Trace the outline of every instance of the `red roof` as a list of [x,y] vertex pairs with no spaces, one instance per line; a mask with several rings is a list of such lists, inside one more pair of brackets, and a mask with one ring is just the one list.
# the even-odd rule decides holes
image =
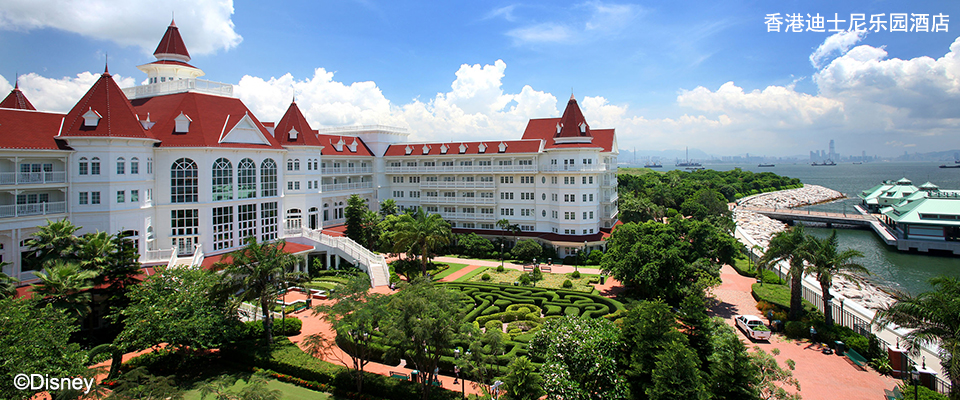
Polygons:
[[189,54],[179,32],[178,28],[172,20],[164,35],[154,53],[154,54],[158,59],[162,59],[164,55],[178,55],[186,58],[186,62],[190,60]]
[[[571,96],[559,123],[561,128],[559,132],[555,133],[554,137],[568,137],[591,136],[589,126],[586,122],[584,117],[573,95]],[[553,127],[556,131],[556,126]]]
[[[229,264],[232,260],[231,253],[224,253],[224,254],[209,256],[205,257],[201,264],[204,269],[212,269],[215,264],[220,263]],[[316,248],[313,246],[289,242],[285,242],[285,245],[283,251],[290,254],[298,254],[307,251],[311,251]]]
[[[122,91],[106,71],[80,100],[67,115],[60,136],[65,137],[116,137],[139,138],[153,138],[150,134],[145,131],[138,119],[135,111]],[[100,119],[96,126],[86,126],[83,115],[92,110],[100,115]]]
[[0,108],[0,148],[9,149],[33,149],[56,150],[71,150],[63,141],[55,138],[60,131],[64,118],[63,114],[41,112],[26,110]]
[[[277,141],[256,118],[240,99],[192,92],[135,99],[131,102],[138,115],[145,120],[147,116],[156,123],[147,131],[161,142],[161,147],[212,147],[235,148],[265,148],[282,149]],[[269,144],[231,143],[220,143],[221,137],[231,132],[247,115]],[[187,116],[191,121],[187,133],[175,133],[176,119],[181,113]]]
[[[374,156],[366,145],[359,137],[334,135],[317,134],[317,138],[320,145],[325,146],[321,151],[321,155]],[[355,142],[358,144],[355,152],[350,151],[350,146]],[[340,150],[337,150],[336,145],[342,138],[343,144]],[[279,129],[274,132],[281,132]],[[312,131],[315,133],[318,131]]]
[[[406,144],[402,143],[390,145],[383,156],[401,156],[408,155],[406,151],[407,147],[411,148],[410,156],[435,155],[442,155],[441,151],[441,147],[445,145],[448,147],[446,155],[467,154],[475,155],[478,154],[487,154],[491,155],[502,154],[529,153],[539,153],[541,145],[541,140],[514,140],[510,141],[457,142],[441,143],[410,143]],[[503,153],[499,152],[499,147],[501,143],[507,145]],[[486,146],[484,153],[480,152],[480,143]],[[461,154],[460,149],[461,144],[466,146],[465,151]],[[422,151],[424,146],[428,146],[428,151],[426,154]]]
[[590,129],[593,140],[589,143],[566,143],[556,144],[553,139],[556,134],[556,124],[560,122],[562,118],[546,118],[544,119],[531,119],[528,123],[523,135],[523,139],[541,139],[545,141],[545,149],[562,148],[602,148],[602,152],[610,152],[613,148],[615,133],[615,129]]
[[[317,134],[311,128],[296,103],[292,102],[284,115],[276,125],[274,132],[275,138],[284,146],[292,145],[321,146],[320,140],[317,138]],[[291,129],[297,132],[295,136],[291,133]]]
[[18,86],[18,82],[17,82],[14,89],[8,95],[0,104],[0,108],[27,110],[37,110],[24,95]]
[[145,64],[148,65],[158,64],[167,65],[176,65],[181,66],[198,69],[197,67],[193,66],[192,65],[185,62],[173,60],[160,60]]

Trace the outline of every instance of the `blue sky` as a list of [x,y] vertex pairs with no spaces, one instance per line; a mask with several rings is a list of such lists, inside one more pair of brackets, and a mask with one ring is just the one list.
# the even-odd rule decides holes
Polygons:
[[[951,48],[960,36],[960,3],[952,1],[827,1],[467,2],[340,1],[270,2],[189,1],[147,2],[87,1],[78,4],[50,1],[0,0],[0,71],[0,90],[9,91],[17,72],[28,96],[41,110],[66,111],[92,83],[109,53],[110,70],[124,87],[139,83],[146,77],[134,67],[153,60],[152,53],[173,13],[196,66],[206,71],[205,79],[237,84],[237,93],[264,122],[278,119],[294,94],[314,128],[350,124],[389,124],[409,129],[412,140],[518,138],[528,118],[558,116],[573,90],[592,127],[617,129],[620,148],[658,151],[689,146],[716,155],[754,154],[793,155],[824,148],[832,137],[841,152],[886,155],[960,148],[960,42]],[[768,33],[764,18],[769,13],[838,16],[848,28],[851,13],[876,14],[905,13],[948,15],[948,32]],[[810,58],[820,48],[815,64]]]

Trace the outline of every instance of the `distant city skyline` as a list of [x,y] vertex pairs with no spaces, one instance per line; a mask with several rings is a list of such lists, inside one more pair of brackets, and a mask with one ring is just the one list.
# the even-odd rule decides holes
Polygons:
[[857,14],[889,20],[892,12],[943,16],[960,21],[960,3],[935,0],[839,3],[822,0],[799,3],[711,2],[703,0],[657,4],[606,1],[497,3],[378,2],[290,3],[173,0],[166,2],[92,0],[80,3],[7,0],[0,9],[0,69],[0,92],[8,92],[17,80],[31,101],[42,110],[64,112],[91,86],[109,56],[110,70],[123,88],[145,81],[135,66],[151,61],[156,39],[174,16],[195,64],[208,74],[203,78],[237,85],[236,93],[261,119],[277,121],[285,110],[279,106],[296,96],[309,122],[318,128],[362,124],[384,124],[408,129],[412,141],[465,140],[517,137],[529,118],[557,117],[573,91],[593,128],[616,128],[620,148],[679,149],[688,146],[722,154],[801,155],[834,139],[841,153],[896,157],[905,151],[922,153],[960,147],[960,40],[960,22],[922,26],[900,32],[891,25],[853,24],[854,32],[817,31],[784,23],[772,32],[769,15],[819,15],[841,20],[836,30],[849,29]]

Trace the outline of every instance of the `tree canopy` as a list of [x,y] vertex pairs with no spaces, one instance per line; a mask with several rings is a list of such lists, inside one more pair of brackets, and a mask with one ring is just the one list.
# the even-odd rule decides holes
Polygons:
[[594,319],[566,316],[568,317],[548,320],[534,336],[529,345],[530,351],[544,359],[541,371],[544,381],[543,388],[549,398],[578,399],[625,399],[627,395],[627,381],[617,366],[620,352],[620,330],[611,322],[604,319]]

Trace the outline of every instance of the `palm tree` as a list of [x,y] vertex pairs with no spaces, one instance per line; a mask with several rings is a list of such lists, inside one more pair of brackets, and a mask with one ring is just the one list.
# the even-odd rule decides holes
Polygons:
[[73,314],[79,318],[89,313],[91,309],[89,304],[92,298],[89,290],[94,287],[93,280],[97,275],[97,271],[84,270],[76,263],[59,260],[55,260],[47,264],[43,271],[35,273],[40,282],[33,285],[33,292],[42,297],[41,304],[52,304],[55,308],[63,310],[69,314]]
[[938,344],[941,350],[941,365],[951,383],[950,398],[954,400],[960,399],[960,363],[953,360],[960,350],[960,282],[957,278],[941,276],[930,280],[933,291],[921,293],[915,296],[904,292],[895,292],[893,296],[894,302],[888,306],[877,311],[872,323],[881,325],[891,323],[903,328],[912,329],[906,336],[908,346],[916,352],[921,345]]
[[415,254],[419,251],[421,258],[421,268],[422,274],[426,274],[428,261],[434,251],[450,243],[452,234],[450,224],[443,219],[439,214],[427,214],[421,207],[413,215],[405,214],[401,215],[393,238],[397,252],[411,252]]
[[[8,298],[15,295],[16,291],[16,284],[18,280],[0,271],[0,299]],[[11,263],[5,262],[0,262],[0,268],[1,268]]]
[[802,225],[798,225],[794,228],[776,233],[770,240],[767,250],[758,262],[758,269],[766,269],[782,261],[788,261],[790,266],[789,270],[791,291],[790,306],[790,320],[798,320],[802,309],[802,280],[805,270],[803,254],[807,241]]
[[38,270],[52,260],[70,258],[74,256],[79,245],[79,239],[74,233],[81,228],[74,225],[67,219],[55,221],[47,221],[47,225],[40,227],[33,237],[27,240],[25,244],[32,249],[36,257],[32,266]]
[[78,261],[81,268],[89,270],[98,270],[102,269],[109,264],[116,249],[116,244],[114,236],[103,232],[97,232],[84,235],[79,242],[77,250]]
[[272,306],[275,302],[278,291],[277,286],[281,280],[281,276],[301,261],[299,257],[284,251],[285,241],[281,240],[270,242],[258,243],[255,237],[250,236],[247,240],[247,244],[244,248],[230,253],[231,260],[226,263],[218,263],[214,268],[225,268],[226,274],[232,282],[232,287],[241,292],[240,297],[242,301],[257,301],[261,307],[264,318],[264,333],[268,344],[272,344],[273,339],[272,330]]
[[838,247],[837,233],[835,228],[829,237],[823,238],[809,237],[806,258],[809,263],[808,272],[814,274],[821,287],[825,322],[828,326],[833,324],[833,319],[831,303],[833,296],[830,291],[834,277],[840,277],[848,280],[858,285],[862,276],[871,274],[866,268],[859,264],[850,261],[855,258],[863,257],[863,253],[857,250],[851,249],[840,251]]

